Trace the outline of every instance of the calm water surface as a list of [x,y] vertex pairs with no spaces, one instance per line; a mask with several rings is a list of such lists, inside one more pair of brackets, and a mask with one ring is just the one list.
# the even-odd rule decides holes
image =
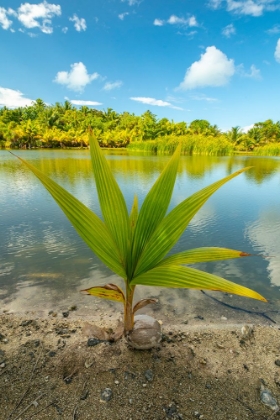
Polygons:
[[[39,182],[16,158],[6,151],[0,151],[0,293],[1,309],[19,313],[31,311],[44,315],[51,309],[59,311],[77,303],[79,316],[101,317],[104,312],[109,317],[121,312],[122,308],[116,303],[106,302],[80,294],[79,290],[93,285],[115,282],[121,285],[121,280],[100,263],[79,237],[57,205]],[[173,251],[177,252],[186,249],[201,246],[218,246],[238,249],[257,255],[249,258],[197,265],[197,267],[255,289],[269,299],[269,305],[251,300],[212,292],[210,295],[233,306],[253,311],[263,311],[278,322],[280,305],[280,159],[242,156],[228,157],[182,157],[170,209],[192,193],[242,167],[253,165],[253,169],[229,182],[213,195],[194,218]],[[17,155],[26,159],[58,182],[93,210],[100,214],[95,185],[88,151],[16,151]],[[148,309],[151,313],[158,311],[157,317],[180,322],[203,318],[208,322],[215,322],[225,316],[230,321],[255,321],[254,317],[243,312],[232,310],[221,305],[197,291],[139,287],[138,297],[150,296],[159,297],[159,304]],[[134,194],[138,194],[140,205],[169,158],[164,156],[136,155],[125,151],[121,153],[106,151],[106,157],[120,185],[130,210]],[[259,317],[259,323],[266,319]]]

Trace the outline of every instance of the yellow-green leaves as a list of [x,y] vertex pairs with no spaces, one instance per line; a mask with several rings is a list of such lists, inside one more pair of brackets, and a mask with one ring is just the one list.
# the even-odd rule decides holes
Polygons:
[[181,146],[179,145],[171,159],[147,195],[142,205],[138,218],[134,234],[134,238],[132,248],[132,260],[135,268],[142,253],[147,243],[164,217],[168,208],[171,198],[176,178],[180,155]]
[[249,168],[249,167],[236,171],[236,172],[220,180],[197,192],[176,206],[162,221],[157,227],[150,238],[137,264],[135,272],[135,277],[149,270],[157,265],[176,243],[187,227],[189,223],[194,216],[211,195],[227,182]]
[[125,268],[126,264],[127,251],[129,234],[129,217],[125,201],[122,193],[111,171],[107,162],[100,149],[98,142],[92,133],[89,134],[90,151],[91,153],[93,170],[97,188],[100,205],[105,223],[110,231],[120,251],[123,265]]
[[229,281],[215,275],[198,270],[192,268],[174,265],[162,265],[144,273],[134,279],[131,283],[133,285],[145,285],[178,288],[184,288],[205,289],[226,292],[248,297],[264,301],[266,301],[266,299],[256,292],[252,290]]
[[171,256],[166,258],[160,262],[157,266],[176,264],[192,264],[196,263],[213,261],[229,259],[250,256],[250,254],[235,250],[223,248],[213,247],[202,247],[200,248],[192,249],[176,254],[171,255]]
[[86,289],[80,291],[82,292],[86,292],[86,294],[109,300],[117,301],[120,302],[124,303],[125,302],[125,298],[122,290],[116,285],[110,283],[102,286],[96,286]]

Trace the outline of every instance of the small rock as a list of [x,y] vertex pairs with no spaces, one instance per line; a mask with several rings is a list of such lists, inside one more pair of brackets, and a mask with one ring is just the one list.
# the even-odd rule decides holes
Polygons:
[[23,326],[24,327],[29,325],[32,324],[33,321],[31,320],[25,320],[21,322],[20,325],[21,326]]
[[64,318],[67,318],[69,315],[69,311],[63,311],[62,314]]
[[266,388],[265,388],[263,384],[261,384],[260,397],[261,400],[263,404],[264,404],[270,408],[274,411],[278,411],[279,409],[279,407],[276,400],[272,395],[270,390]]
[[49,354],[50,357],[55,357],[56,356],[56,352],[54,351],[50,351]]
[[113,396],[113,393],[111,389],[109,388],[105,388],[105,389],[101,391],[101,400],[99,401],[103,402],[107,402],[111,400]]
[[89,338],[87,343],[87,347],[88,346],[92,347],[97,345],[103,342],[104,342],[104,340],[100,340],[96,338]]
[[166,415],[168,418],[173,417],[174,419],[174,417],[177,412],[177,408],[175,404],[171,404],[167,407],[164,407],[164,412],[165,410]]
[[216,344],[219,349],[224,349],[225,348],[222,344],[218,343]]
[[0,368],[5,368],[6,366],[6,364],[4,362],[0,364]]
[[89,394],[89,390],[85,390],[82,394],[80,398],[80,400],[86,400]]
[[223,316],[221,316],[221,320],[224,321],[228,320],[227,319],[227,317]]
[[279,366],[280,368],[280,359],[276,359],[275,361],[275,365]]
[[253,328],[248,325],[244,325],[243,327],[242,325],[241,332],[242,336],[244,340],[251,340],[249,339],[253,338],[254,332]]
[[152,382],[154,377],[152,370],[149,369],[145,371],[144,375],[147,381]]

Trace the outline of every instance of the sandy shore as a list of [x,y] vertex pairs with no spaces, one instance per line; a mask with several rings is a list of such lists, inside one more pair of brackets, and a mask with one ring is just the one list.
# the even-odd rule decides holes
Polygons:
[[[82,420],[87,419],[155,419],[193,419],[214,420],[272,419],[279,415],[262,403],[260,397],[261,380],[280,404],[280,332],[277,325],[251,325],[227,323],[206,325],[203,321],[194,325],[183,324],[170,326],[163,324],[163,340],[160,348],[147,351],[131,350],[123,338],[113,342],[107,341],[119,335],[118,325],[111,320],[109,324],[80,319],[71,311],[66,319],[60,313],[55,318],[51,314],[45,318],[28,315],[0,314],[0,418],[5,420],[50,419]],[[88,338],[95,338],[89,342],[94,346],[89,346]]]

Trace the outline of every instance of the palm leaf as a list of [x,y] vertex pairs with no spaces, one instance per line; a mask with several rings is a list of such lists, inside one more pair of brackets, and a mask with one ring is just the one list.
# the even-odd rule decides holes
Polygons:
[[124,278],[127,276],[121,263],[121,258],[118,247],[114,241],[107,227],[102,220],[82,203],[62,187],[45,175],[35,167],[26,161],[18,157],[33,173],[50,193],[70,221],[78,233],[87,244],[106,266],[119,275]]
[[132,280],[131,285],[144,285],[165,287],[174,288],[185,288],[204,289],[220,291],[240,295],[264,301],[266,301],[266,299],[256,292],[250,289],[227,280],[215,275],[204,272],[193,268],[174,265],[165,265],[157,267],[142,274]]
[[150,238],[138,262],[135,272],[135,277],[156,266],[159,261],[167,254],[176,243],[193,217],[212,194],[227,182],[250,168],[248,167],[237,171],[234,173],[202,189],[186,199],[172,210],[161,222]]
[[81,290],[81,292],[85,292],[86,294],[110,300],[121,302],[124,304],[125,300],[125,298],[123,292],[117,285],[111,283],[101,286],[95,286],[87,289]]
[[250,256],[250,254],[235,250],[225,248],[211,247],[202,247],[200,248],[192,249],[178,253],[166,258],[160,262],[157,266],[167,265],[174,264],[192,264],[196,263],[213,261],[229,259],[238,258],[248,256]]
[[97,140],[91,132],[89,136],[90,150],[94,174],[100,205],[105,223],[110,231],[117,245],[119,246],[123,264],[125,268],[129,233],[129,219],[126,204],[122,193],[114,177],[106,160],[101,151]]
[[142,205],[138,218],[135,230],[132,251],[132,260],[136,264],[147,242],[157,227],[164,217],[167,211],[171,198],[176,178],[180,155],[181,146],[179,145],[172,157],[163,171],[147,195]]

